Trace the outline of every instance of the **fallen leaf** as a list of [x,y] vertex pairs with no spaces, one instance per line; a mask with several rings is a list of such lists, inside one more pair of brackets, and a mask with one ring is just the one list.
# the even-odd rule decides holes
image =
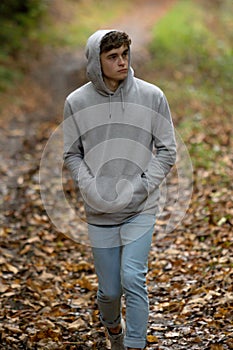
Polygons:
[[72,330],[73,331],[81,330],[86,328],[86,323],[80,318],[78,319],[72,323],[70,325],[69,323],[68,329]]
[[158,343],[158,338],[157,337],[152,335],[148,335],[147,337],[147,341],[150,343]]

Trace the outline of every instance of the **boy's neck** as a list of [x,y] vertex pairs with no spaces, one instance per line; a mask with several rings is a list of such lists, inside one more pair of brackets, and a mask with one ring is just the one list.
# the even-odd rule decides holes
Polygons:
[[104,78],[104,82],[107,87],[110,91],[115,92],[119,86],[122,81],[118,81],[106,78],[105,76]]

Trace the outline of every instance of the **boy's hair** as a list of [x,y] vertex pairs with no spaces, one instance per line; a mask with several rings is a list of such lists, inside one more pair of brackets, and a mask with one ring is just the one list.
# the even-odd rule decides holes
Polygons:
[[129,37],[125,32],[115,31],[110,31],[112,32],[108,32],[102,39],[100,45],[100,54],[104,52],[107,52],[113,49],[115,49],[120,47],[123,45],[129,47],[131,43],[131,39]]

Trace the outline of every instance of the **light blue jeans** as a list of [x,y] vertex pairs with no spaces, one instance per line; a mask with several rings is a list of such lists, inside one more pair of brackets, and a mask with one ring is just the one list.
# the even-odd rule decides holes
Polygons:
[[101,320],[104,326],[111,328],[117,326],[121,320],[121,297],[124,292],[126,307],[126,329],[125,346],[135,348],[144,348],[146,345],[146,339],[149,309],[149,304],[146,283],[146,274],[148,270],[148,254],[151,246],[151,242],[154,229],[155,219],[155,215],[141,214],[120,225],[108,226],[101,226],[89,225],[89,233],[92,238],[105,234],[107,239],[108,235],[111,237],[116,236],[121,245],[115,245],[112,247],[92,247],[95,267],[99,285],[97,299]]

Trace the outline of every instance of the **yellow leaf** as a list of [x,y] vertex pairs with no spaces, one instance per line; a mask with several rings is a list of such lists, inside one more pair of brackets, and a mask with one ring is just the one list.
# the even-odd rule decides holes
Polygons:
[[157,337],[152,335],[148,335],[147,337],[147,341],[150,343],[158,343],[158,338]]

